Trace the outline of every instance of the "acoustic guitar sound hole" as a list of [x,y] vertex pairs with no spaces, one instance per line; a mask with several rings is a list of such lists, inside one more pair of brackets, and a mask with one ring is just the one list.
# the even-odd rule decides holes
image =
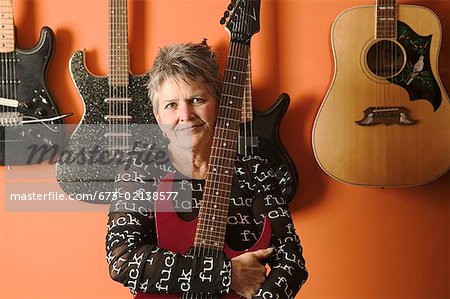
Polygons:
[[394,76],[399,73],[402,69],[404,65],[405,59],[404,53],[401,47],[396,43],[392,41],[387,40],[383,40],[375,43],[370,47],[367,53],[366,59],[367,65],[370,71],[376,76],[384,78],[389,78]]

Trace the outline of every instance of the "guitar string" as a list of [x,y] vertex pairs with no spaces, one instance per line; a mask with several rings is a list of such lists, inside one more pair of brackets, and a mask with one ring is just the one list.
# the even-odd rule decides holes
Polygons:
[[118,123],[117,112],[118,87],[117,72],[118,72],[117,65],[117,28],[118,24],[117,19],[117,15],[118,11],[117,6],[117,0],[113,0],[111,10],[112,17],[111,22],[112,22],[111,41],[111,59],[110,57],[111,69],[110,73],[111,79],[111,89],[112,115],[111,119],[112,123],[111,137],[112,145],[112,150],[111,154],[113,158],[116,155],[117,149],[117,140],[116,135]]
[[[124,104],[125,108],[125,114],[128,118],[129,114],[128,108],[131,103],[132,102],[128,102],[128,98],[132,100],[131,96],[129,93],[129,83],[130,85],[129,76],[129,70],[130,66],[129,66],[128,43],[128,25],[127,0],[124,0],[124,6],[125,10],[124,15],[124,23],[123,27],[124,35],[123,40],[124,44],[123,49],[124,52],[123,59],[125,67],[125,92],[124,96],[125,100]],[[127,119],[124,132],[124,140],[126,149],[128,150],[130,149],[129,138],[127,134],[129,133],[129,121],[133,121],[133,119]]]
[[[112,95],[113,75],[113,71],[112,58],[113,52],[112,45],[113,31],[112,33],[113,25],[113,0],[110,0],[109,3],[109,61],[108,59],[109,65],[109,71],[108,94],[109,100],[108,105],[109,109],[108,110],[108,114],[111,115],[113,114],[112,99]],[[108,135],[108,150],[112,151],[112,135]],[[108,132],[111,133],[112,131],[112,126],[111,122],[112,118],[110,117],[108,120]]]
[[125,45],[125,40],[126,12],[127,14],[126,0],[120,0],[121,9],[119,17],[119,21],[120,31],[118,35],[119,42],[118,43],[120,48],[118,49],[119,53],[118,57],[119,59],[118,63],[120,66],[120,99],[119,103],[121,107],[120,108],[120,115],[124,117],[122,122],[120,124],[120,128],[119,133],[122,136],[119,139],[121,143],[121,151],[125,151],[127,147],[126,137],[124,134],[126,129],[128,125],[128,120],[126,110],[126,101],[128,88],[126,83],[126,79],[125,77],[127,72],[125,62],[125,57],[124,53],[126,44]]
[[[118,35],[119,43],[118,41],[119,47],[118,51],[119,53],[118,57],[119,59],[118,63],[120,67],[120,73],[119,71],[120,77],[120,99],[119,103],[121,107],[120,108],[120,115],[124,117],[122,122],[120,123],[120,127],[119,134],[123,134],[127,125],[128,121],[125,117],[126,115],[125,104],[127,87],[125,85],[126,82],[125,77],[125,69],[124,58],[125,45],[124,41],[125,35],[124,37],[125,32],[124,28],[125,24],[125,20],[126,6],[125,7],[126,0],[119,0],[121,8],[119,18],[119,23],[120,31]],[[125,151],[126,147],[125,136],[123,135],[119,139],[121,143],[121,147],[122,147],[121,151]]]
[[[2,98],[7,98],[6,93],[6,86],[7,86],[4,81],[6,76],[6,72],[5,71],[6,65],[5,56],[6,56],[4,52],[2,52],[1,55],[1,61],[2,75],[1,82],[2,80],[2,85],[1,94]],[[2,104],[2,113],[4,113],[2,116],[2,118],[6,118],[6,113],[7,113],[9,109],[7,106],[3,106]]]
[[[1,92],[2,94],[2,98],[8,98],[7,95],[7,85],[5,82],[7,77],[6,76],[6,72],[7,64],[6,60],[7,56],[7,53],[2,52],[1,54],[2,64],[2,79],[1,77],[2,83],[2,88]],[[8,106],[3,106],[2,104],[2,113],[5,113],[1,116],[6,119],[6,123],[9,121],[5,118],[10,109]],[[11,1],[5,5],[9,8],[10,5],[11,7],[11,16],[12,14],[12,1]],[[9,9],[8,11],[7,9],[8,14],[10,13]],[[2,7],[2,11],[3,13],[3,9]]]
[[252,97],[253,92],[252,91],[252,82],[251,61],[251,53],[250,48],[249,46],[248,61],[248,84],[247,88],[249,96],[248,99],[250,100],[246,103],[248,104],[248,108],[247,112],[249,117],[250,125],[250,151],[251,155],[255,155],[254,150],[256,148],[256,144],[254,142],[253,114]]
[[[16,63],[18,63],[17,58],[17,54],[15,50],[15,48],[12,53],[13,55],[13,63],[12,61],[13,67],[13,78],[14,82],[12,86],[13,86],[13,93],[12,91],[13,96],[12,99],[19,100],[17,97],[17,86],[19,83],[19,79],[17,78],[16,67]],[[18,107],[16,107],[15,110],[16,114],[18,111]],[[25,100],[24,98],[23,100]]]
[[[1,90],[1,97],[4,98],[5,98],[3,91],[4,87],[3,81],[4,73],[3,69],[4,61],[4,53],[0,53],[1,63],[1,73],[2,77],[0,79],[2,82],[0,92]],[[2,118],[4,117],[5,109],[6,107],[3,105],[1,105]]]
[[[389,75],[389,79],[392,80],[394,73],[395,69],[394,68],[394,56],[395,52],[394,47],[395,44],[394,39],[394,34],[392,28],[392,13],[390,9],[389,11],[391,12],[387,14],[386,20],[387,18],[388,22],[387,20],[388,27],[388,33],[390,41],[389,42],[389,63],[390,63],[389,67],[390,71]],[[388,88],[388,95],[389,105],[387,109],[393,105],[393,86],[388,79],[385,83],[386,84],[386,88]],[[388,5],[392,5],[391,1],[388,1]]]

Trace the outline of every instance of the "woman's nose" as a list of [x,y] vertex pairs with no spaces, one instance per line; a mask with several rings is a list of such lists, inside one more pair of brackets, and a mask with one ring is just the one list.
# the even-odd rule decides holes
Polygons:
[[187,104],[183,104],[185,105],[180,105],[180,106],[179,110],[178,108],[179,116],[180,121],[186,121],[190,120],[193,116],[193,110],[191,106]]

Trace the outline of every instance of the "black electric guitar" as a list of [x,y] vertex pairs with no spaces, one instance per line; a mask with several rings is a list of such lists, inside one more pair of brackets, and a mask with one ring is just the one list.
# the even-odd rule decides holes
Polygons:
[[295,194],[297,187],[298,179],[295,166],[281,142],[279,136],[279,124],[289,105],[290,99],[286,93],[281,94],[275,104],[268,110],[264,112],[253,111],[252,102],[252,90],[251,73],[250,52],[249,57],[246,84],[243,106],[241,117],[240,135],[238,143],[238,153],[245,155],[257,155],[267,159],[275,171],[281,190],[286,201],[291,201]]
[[32,49],[24,50],[16,48],[12,4],[11,0],[0,0],[1,23],[0,50],[0,165],[13,165],[36,164],[51,157],[52,151],[45,153],[38,149],[60,144],[63,139],[63,131],[60,125],[63,117],[58,114],[58,110],[46,85],[47,68],[53,53],[54,41],[54,35],[50,28],[44,27],[41,31],[39,42]]
[[[58,160],[56,174],[60,185],[68,194],[83,193],[109,192],[113,190],[113,183],[116,172],[118,159],[132,149],[137,138],[136,131],[142,129],[141,137],[146,136],[151,137],[142,124],[152,124],[156,123],[147,94],[146,84],[149,78],[148,73],[141,75],[130,74],[129,63],[128,42],[127,0],[109,0],[109,76],[99,77],[88,71],[85,64],[85,56],[83,51],[75,51],[70,60],[70,73],[84,104],[84,113],[81,122],[70,138],[64,152],[65,156]],[[105,197],[100,203],[107,203],[109,198]],[[73,157],[80,157],[81,164]]]

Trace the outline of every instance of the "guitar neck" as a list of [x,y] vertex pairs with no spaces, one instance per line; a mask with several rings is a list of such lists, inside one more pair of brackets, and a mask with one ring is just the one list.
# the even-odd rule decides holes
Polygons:
[[109,52],[110,74],[109,80],[110,86],[118,87],[123,86],[128,86],[129,82],[129,68],[128,45],[128,29],[127,6],[127,0],[109,0]]
[[200,210],[194,244],[196,247],[222,251],[224,246],[229,202],[230,197],[237,141],[240,123],[244,92],[246,85],[246,81],[248,62],[249,45],[235,42],[232,41],[229,48],[227,65],[224,77],[223,88],[218,110],[218,114],[211,153],[209,160],[208,171],[202,203]]
[[376,39],[397,39],[397,0],[376,0]]
[[12,1],[10,0],[0,0],[0,10],[1,16],[0,21],[1,25],[0,30],[0,53],[7,53],[15,51],[15,46],[14,23],[13,18]]

